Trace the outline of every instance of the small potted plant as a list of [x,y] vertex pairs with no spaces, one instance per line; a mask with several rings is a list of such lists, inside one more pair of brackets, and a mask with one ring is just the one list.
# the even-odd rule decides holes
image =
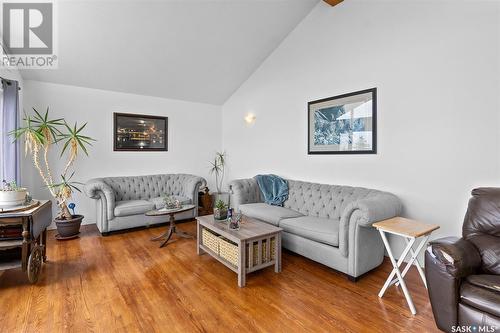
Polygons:
[[0,207],[5,207],[16,206],[21,205],[26,202],[27,194],[27,189],[18,186],[16,181],[7,182],[6,180],[3,180],[2,186],[0,189]]
[[214,218],[217,220],[224,220],[227,218],[228,206],[220,199],[218,199],[215,204],[214,211]]
[[[88,156],[88,147],[94,139],[82,134],[86,124],[79,126],[75,123],[73,127],[69,126],[67,122],[63,119],[49,119],[48,110],[43,115],[33,108],[34,115],[25,115],[24,119],[24,127],[20,127],[9,133],[17,140],[24,139],[25,154],[30,153],[34,166],[39,173],[46,187],[49,191],[52,197],[56,200],[59,211],[54,220],[56,224],[58,232],[58,239],[66,239],[75,237],[79,233],[80,225],[84,217],[83,215],[72,214],[69,209],[67,203],[74,191],[81,192],[76,185],[81,183],[71,181],[74,174],[74,170],[68,178],[67,173],[74,168],[74,163],[80,151],[82,151]],[[67,159],[63,170],[60,174],[60,181],[56,181],[50,166],[49,155],[50,148],[61,142],[62,146],[60,157],[66,156]]]

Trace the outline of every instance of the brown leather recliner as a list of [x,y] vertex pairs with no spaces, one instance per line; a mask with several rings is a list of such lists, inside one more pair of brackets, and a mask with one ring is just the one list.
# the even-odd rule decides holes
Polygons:
[[473,332],[488,331],[480,330],[480,326],[490,331],[496,327],[496,331],[500,332],[500,188],[479,188],[473,190],[464,221],[462,233],[463,238],[449,237],[432,241],[425,254],[425,273],[433,312],[437,326],[442,330],[448,332],[462,332],[462,326],[470,326]]

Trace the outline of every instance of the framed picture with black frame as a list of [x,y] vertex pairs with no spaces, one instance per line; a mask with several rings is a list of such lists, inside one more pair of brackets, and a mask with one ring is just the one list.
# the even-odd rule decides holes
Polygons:
[[309,102],[308,105],[308,154],[377,154],[377,92],[376,88],[372,88]]
[[113,151],[168,151],[168,117],[164,117],[149,115],[121,113],[114,113],[113,146]]

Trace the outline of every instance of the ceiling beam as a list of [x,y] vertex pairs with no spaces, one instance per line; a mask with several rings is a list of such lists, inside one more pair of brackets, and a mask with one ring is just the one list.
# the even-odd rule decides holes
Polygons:
[[323,1],[329,4],[329,5],[334,6],[342,2],[344,0],[325,0]]

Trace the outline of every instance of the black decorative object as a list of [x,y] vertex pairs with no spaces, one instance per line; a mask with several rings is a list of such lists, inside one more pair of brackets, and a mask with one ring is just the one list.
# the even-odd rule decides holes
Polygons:
[[156,116],[120,113],[114,113],[114,151],[168,151],[168,118]]
[[308,105],[308,154],[376,154],[377,150],[377,103],[376,88],[364,90],[323,99],[309,102]]

